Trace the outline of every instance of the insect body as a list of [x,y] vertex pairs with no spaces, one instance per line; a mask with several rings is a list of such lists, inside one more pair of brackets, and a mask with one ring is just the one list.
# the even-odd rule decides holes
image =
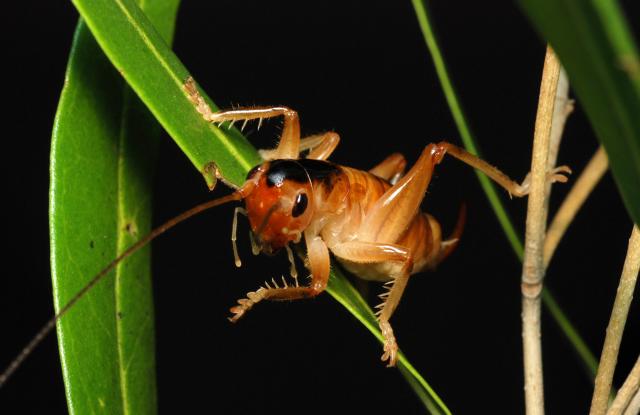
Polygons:
[[[301,139],[298,114],[287,107],[258,107],[213,113],[199,95],[194,85],[187,82],[186,88],[198,110],[208,122],[218,123],[243,121],[243,126],[251,120],[282,116],[285,122],[277,149],[261,152],[265,162],[250,171],[244,185],[236,191],[245,202],[246,209],[236,208],[232,235],[236,265],[240,264],[235,245],[237,213],[248,215],[253,235],[253,251],[271,253],[286,247],[292,264],[292,277],[297,277],[289,244],[304,239],[307,252],[306,263],[311,273],[309,285],[287,285],[284,279],[281,286],[268,284],[248,294],[233,307],[231,321],[236,321],[261,300],[291,300],[314,297],[325,290],[329,278],[330,251],[345,268],[361,278],[385,282],[389,290],[383,294],[377,317],[384,339],[384,352],[382,359],[392,366],[396,363],[398,347],[389,320],[400,301],[410,275],[434,267],[449,254],[456,244],[462,228],[462,217],[451,238],[443,241],[439,224],[433,217],[420,211],[420,206],[435,167],[447,153],[484,172],[515,196],[523,196],[528,193],[527,179],[522,186],[513,181],[497,169],[455,145],[445,142],[428,145],[412,168],[404,175],[406,163],[401,155],[395,153],[367,172],[337,165],[326,161],[338,144],[339,136],[332,132]],[[550,181],[567,181],[561,172],[570,172],[564,165],[550,173]],[[300,158],[303,151],[309,151],[305,158]]]
[[393,155],[370,172],[361,171],[316,159],[277,159],[266,162],[251,172],[247,178],[250,191],[244,198],[249,219],[257,248],[270,253],[304,237],[312,282],[307,286],[292,286],[273,287],[268,285],[250,293],[231,310],[235,321],[262,299],[289,300],[312,297],[324,291],[329,277],[329,251],[349,270],[362,279],[388,282],[389,291],[383,295],[384,302],[381,306],[378,315],[385,338],[385,354],[382,358],[394,366],[396,359],[397,347],[389,320],[401,297],[410,275],[435,266],[450,252],[456,242],[462,227],[458,225],[458,231],[450,240],[442,241],[439,223],[432,217],[419,211],[419,206],[441,147],[430,145],[414,168],[393,186],[388,180],[401,173],[405,163],[401,156]]

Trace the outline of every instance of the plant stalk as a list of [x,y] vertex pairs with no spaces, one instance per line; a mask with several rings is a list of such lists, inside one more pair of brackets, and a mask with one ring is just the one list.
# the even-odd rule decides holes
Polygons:
[[624,383],[618,392],[607,413],[607,415],[616,415],[627,414],[636,414],[639,412],[638,408],[640,408],[640,355]]
[[531,175],[531,182],[526,223],[525,244],[521,287],[522,299],[523,342],[526,413],[532,415],[544,415],[544,402],[540,320],[542,286],[544,273],[543,258],[543,245],[546,226],[546,211],[548,162],[557,86],[561,67],[551,48],[547,47],[541,85],[534,135]]
[[634,226],[629,240],[628,249],[610,319],[606,332],[605,340],[599,364],[591,406],[590,415],[604,415],[607,409],[608,400],[623,333],[640,268],[640,231],[637,226]]
[[567,195],[554,217],[547,231],[545,241],[543,253],[543,261],[546,270],[560,241],[578,211],[584,203],[586,199],[603,176],[608,169],[608,159],[603,147],[600,146],[591,159]]
[[633,397],[630,403],[624,413],[624,415],[636,415],[640,413],[640,391],[639,389]]

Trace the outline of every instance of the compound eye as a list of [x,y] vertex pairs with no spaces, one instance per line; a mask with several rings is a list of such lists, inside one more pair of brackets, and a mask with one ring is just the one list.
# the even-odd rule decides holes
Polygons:
[[299,193],[296,197],[296,198],[292,211],[292,217],[297,217],[303,214],[306,210],[308,203],[308,199],[306,193]]

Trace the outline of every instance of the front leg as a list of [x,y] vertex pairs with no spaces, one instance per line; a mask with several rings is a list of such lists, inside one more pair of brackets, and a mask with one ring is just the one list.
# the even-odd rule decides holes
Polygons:
[[230,121],[229,128],[237,121],[243,121],[242,130],[248,121],[258,119],[260,127],[263,119],[276,117],[280,116],[284,116],[284,125],[279,143],[277,147],[274,151],[274,158],[283,159],[297,159],[300,151],[300,129],[299,118],[297,112],[286,107],[249,107],[241,109],[225,111],[213,112],[202,96],[199,92],[193,78],[187,78],[183,87],[185,91],[197,110],[206,121],[213,123],[221,123],[226,121]]
[[389,290],[380,296],[384,302],[377,306],[379,310],[376,314],[378,318],[379,324],[384,340],[384,353],[380,360],[388,361],[388,368],[396,365],[398,346],[389,320],[399,303],[407,284],[413,265],[413,258],[410,251],[404,247],[393,244],[387,244],[368,242],[353,241],[338,244],[330,249],[341,260],[359,264],[370,264],[390,262],[396,262],[397,266],[389,276],[390,280],[385,284]]
[[283,278],[283,286],[278,286],[274,279],[272,282],[273,286],[267,283],[256,291],[247,293],[247,298],[238,300],[238,305],[229,309],[234,315],[228,319],[234,323],[257,303],[265,299],[275,301],[294,300],[314,297],[323,292],[326,288],[329,276],[330,264],[330,260],[328,248],[322,239],[318,236],[310,236],[305,233],[305,238],[307,247],[309,264],[312,279],[309,286],[299,287],[296,279],[296,286],[288,286]]

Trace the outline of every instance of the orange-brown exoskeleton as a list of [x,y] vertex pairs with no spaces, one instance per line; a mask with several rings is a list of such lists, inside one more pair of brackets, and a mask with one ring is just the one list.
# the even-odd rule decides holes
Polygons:
[[[330,253],[348,270],[362,279],[384,282],[389,290],[381,295],[382,301],[377,316],[384,339],[384,352],[382,359],[392,366],[396,363],[398,348],[389,320],[398,305],[410,275],[433,268],[447,256],[456,245],[462,229],[463,213],[451,237],[443,241],[440,226],[432,216],[421,211],[420,207],[435,167],[447,153],[484,172],[513,195],[521,197],[528,193],[528,184],[519,185],[497,169],[455,145],[445,142],[427,145],[413,167],[405,174],[405,160],[401,154],[393,154],[369,171],[362,171],[326,161],[339,143],[339,135],[331,132],[301,139],[298,113],[286,107],[256,107],[212,113],[192,86],[187,85],[197,109],[207,121],[214,123],[249,121],[282,116],[285,122],[277,149],[261,152],[264,162],[249,171],[245,184],[236,191],[245,202],[245,209],[235,208],[232,238],[236,265],[240,265],[235,244],[238,212],[247,215],[251,226],[253,251],[272,253],[283,248],[287,249],[295,283],[289,286],[284,279],[280,286],[273,282],[250,292],[233,307],[231,321],[236,321],[261,300],[292,300],[315,297],[326,289],[330,268]],[[306,244],[306,263],[311,273],[309,285],[298,284],[290,244],[302,241]],[[561,172],[569,172],[568,168],[560,167],[550,173],[550,181],[566,181]]]

